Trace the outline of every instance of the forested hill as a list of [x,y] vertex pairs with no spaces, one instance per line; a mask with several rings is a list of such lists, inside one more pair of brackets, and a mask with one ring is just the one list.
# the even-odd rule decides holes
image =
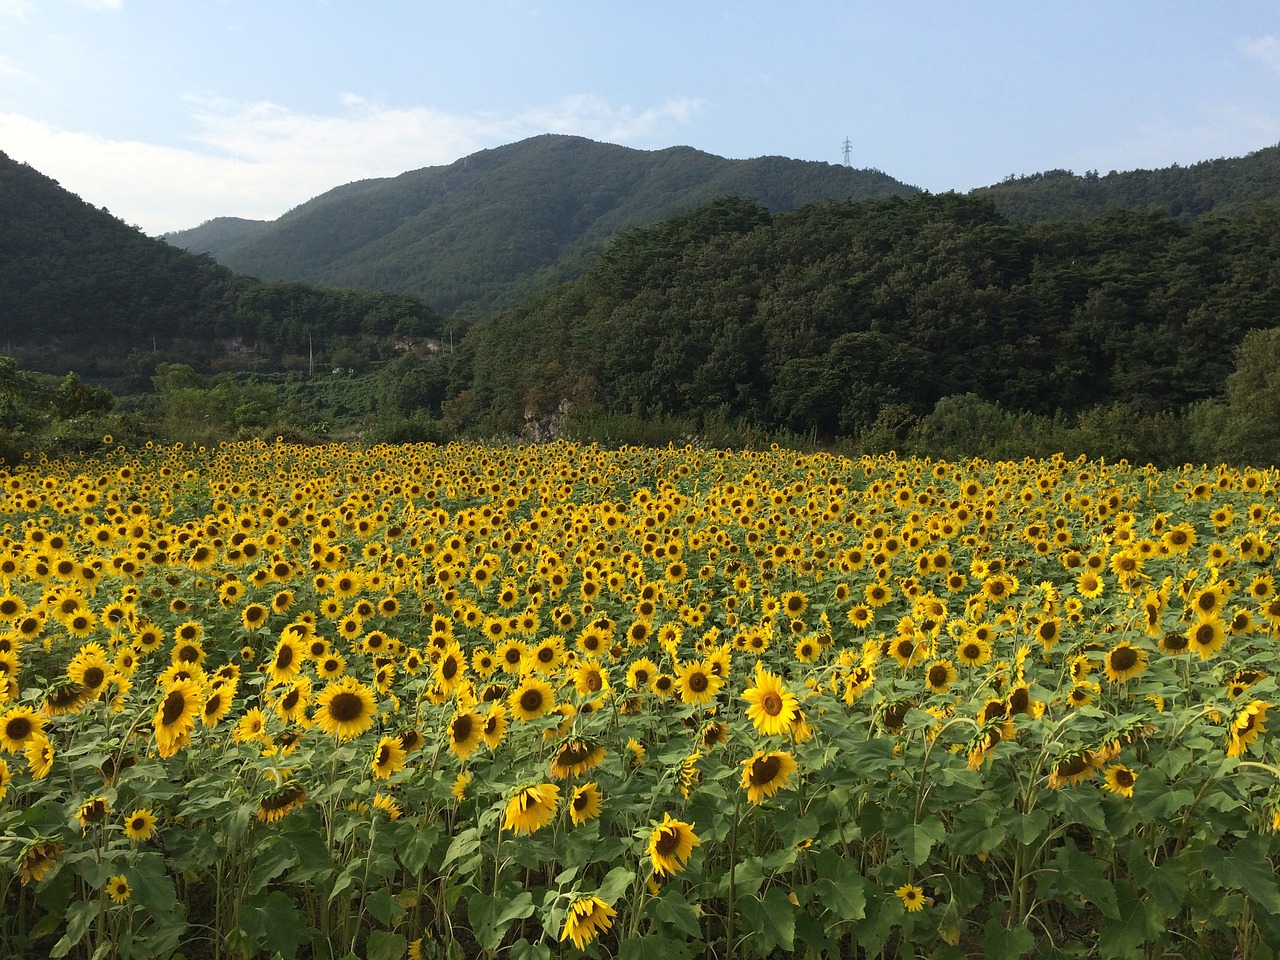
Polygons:
[[437,309],[481,315],[581,273],[598,244],[613,233],[675,216],[719,196],[734,194],[753,198],[772,211],[787,211],[817,200],[907,196],[918,191],[880,172],[774,157],[732,161],[683,146],[648,152],[564,135],[544,135],[469,156],[447,166],[427,167],[394,177],[349,183],[316,197],[267,225],[213,221],[199,228],[168,235],[167,239],[194,252],[206,252],[237,272],[270,279],[295,279],[336,286],[408,292],[426,297]]
[[288,354],[307,356],[309,347],[324,360],[363,339],[405,332],[420,336],[437,332],[440,318],[420,298],[384,293],[327,290],[301,283],[268,283],[237,276],[207,257],[199,257],[146,235],[62,188],[56,181],[0,152],[0,353],[16,357],[28,368],[61,374],[71,370],[87,376],[118,378],[132,372],[146,385],[157,362],[174,361],[204,366],[229,361],[243,368],[262,363],[278,369]]
[[1211,159],[1191,166],[1109,173],[1101,176],[1095,171],[1080,175],[1059,169],[1029,176],[1008,178],[1000,184],[971,191],[978,195],[989,195],[999,211],[1017,220],[1087,219],[1113,209],[1157,207],[1184,221],[1209,213],[1228,214],[1254,209],[1259,203],[1276,201],[1280,196],[1280,146],[1272,146],[1238,158]]
[[673,221],[619,235],[583,279],[476,328],[464,344],[467,389],[451,400],[446,413],[493,430],[515,430],[529,417],[550,415],[568,401],[573,408],[645,416],[727,417],[822,438],[855,435],[893,405],[919,416],[942,398],[970,393],[1010,411],[1074,414],[1099,404],[1124,403],[1137,413],[1171,410],[1221,394],[1245,332],[1280,323],[1280,209],[1268,204],[1230,217],[1209,216],[1185,223],[1157,210],[1110,212],[1087,222],[1019,223],[1000,215],[990,197],[922,194],[908,199],[814,205],[776,216],[745,200],[722,200]]

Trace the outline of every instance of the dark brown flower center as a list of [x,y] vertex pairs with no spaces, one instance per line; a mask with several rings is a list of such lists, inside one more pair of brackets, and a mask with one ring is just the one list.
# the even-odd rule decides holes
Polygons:
[[337,694],[329,702],[328,711],[331,718],[338,723],[347,723],[356,720],[364,714],[364,703],[358,695],[352,692],[345,691]]

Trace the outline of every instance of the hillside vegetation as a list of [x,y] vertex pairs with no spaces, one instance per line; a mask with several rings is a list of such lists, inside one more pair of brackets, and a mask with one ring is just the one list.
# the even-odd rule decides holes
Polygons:
[[146,387],[157,363],[178,362],[227,369],[308,367],[310,356],[338,362],[377,337],[388,352],[393,335],[425,336],[439,331],[442,319],[417,297],[383,292],[323,289],[304,283],[270,283],[236,275],[207,257],[195,256],[129,227],[106,211],[94,208],[41,173],[0,153],[0,353],[11,355],[31,369],[109,379],[126,388]]
[[813,201],[907,195],[917,190],[879,172],[777,157],[730,161],[686,146],[647,152],[570,136],[546,135],[468,156],[450,165],[418,169],[395,177],[349,183],[313,199],[266,225],[244,229],[214,221],[198,229],[168,235],[169,240],[194,252],[207,252],[235,271],[268,279],[302,280],[333,286],[405,292],[424,296],[439,310],[480,316],[580,273],[602,241],[616,232],[672,217],[725,194],[749,195],[774,212],[790,210]]

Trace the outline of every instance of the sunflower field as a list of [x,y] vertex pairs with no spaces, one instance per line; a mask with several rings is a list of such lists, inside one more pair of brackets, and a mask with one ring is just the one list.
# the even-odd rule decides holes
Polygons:
[[0,474],[0,956],[88,958],[294,958],[805,957],[1273,957],[1280,941],[1280,752],[1267,726],[1277,684],[1280,473],[1222,467],[1165,470],[1092,460],[944,461],[762,451],[479,445],[350,447],[252,443],[125,450],[108,444],[104,455],[23,463]]

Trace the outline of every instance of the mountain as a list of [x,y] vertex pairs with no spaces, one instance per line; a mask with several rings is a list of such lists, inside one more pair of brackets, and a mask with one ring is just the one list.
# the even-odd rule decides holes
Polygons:
[[216,217],[196,227],[164,235],[163,240],[196,254],[208,254],[216,257],[217,253],[253,236],[269,225],[270,221],[248,219],[235,217]]
[[1250,153],[1243,157],[1208,160],[1186,167],[1176,165],[1156,170],[1112,171],[1103,177],[1093,170],[1081,176],[1065,170],[1054,170],[1021,177],[1011,177],[999,184],[976,189],[971,193],[989,196],[1002,214],[1021,221],[1088,219],[1114,209],[1157,207],[1184,221],[1210,213],[1231,214],[1252,209],[1262,202],[1275,202],[1280,195],[1280,144]]
[[440,319],[420,299],[401,294],[328,290],[301,283],[269,283],[236,275],[207,256],[198,256],[146,235],[61,187],[57,181],[0,152],[0,353],[17,358],[29,369],[107,378],[125,377],[127,370],[145,386],[157,362],[182,362],[204,367],[225,362],[243,369],[270,362],[277,369],[290,354],[305,367],[311,354],[325,360],[342,349],[403,334],[426,336],[438,332]]
[[421,294],[439,311],[484,314],[581,273],[603,241],[617,232],[679,215],[721,195],[738,195],[756,200],[773,212],[792,210],[815,201],[913,195],[919,191],[880,172],[777,157],[730,161],[686,146],[644,151],[564,135],[545,135],[468,156],[446,166],[428,167],[392,177],[355,182],[330,190],[263,226],[241,222],[224,229],[219,220],[164,238],[193,252],[207,252],[232,270],[266,279],[294,279],[335,286]]

